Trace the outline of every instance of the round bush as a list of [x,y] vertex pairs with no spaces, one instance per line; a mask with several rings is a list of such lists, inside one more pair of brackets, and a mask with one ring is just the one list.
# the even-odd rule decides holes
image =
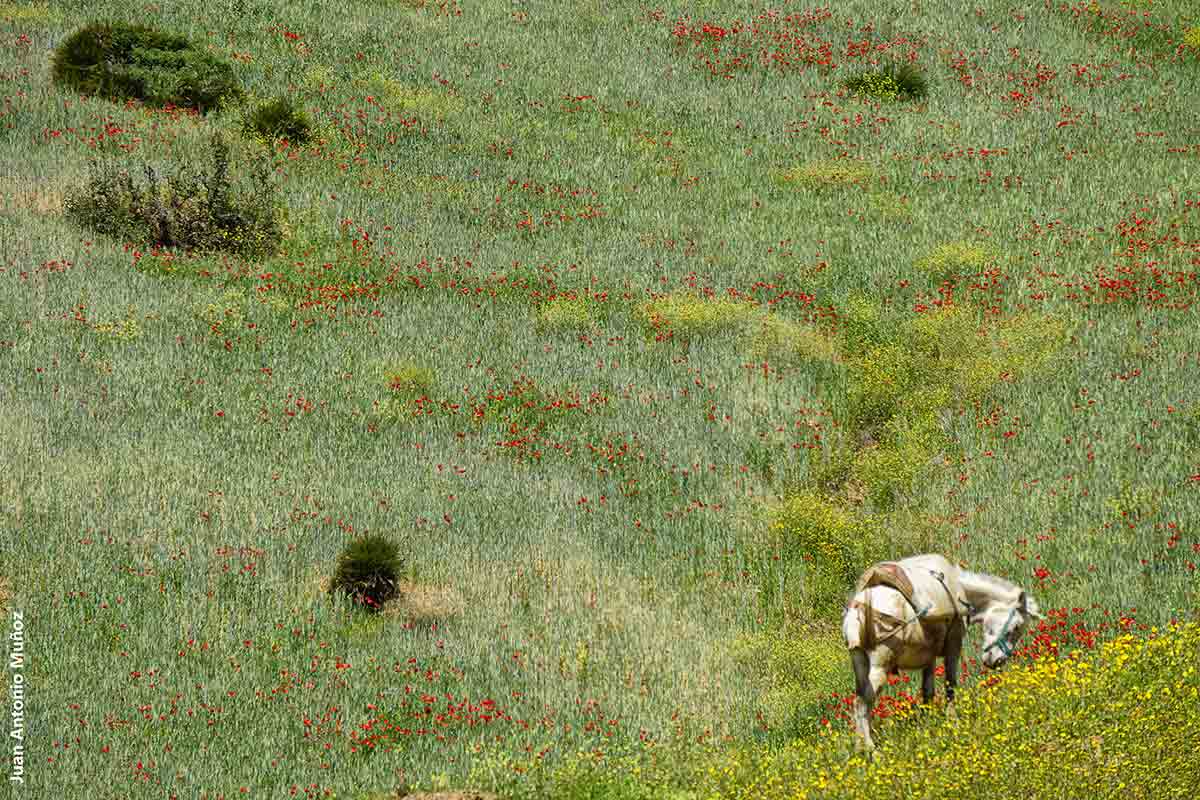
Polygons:
[[83,94],[120,102],[134,98],[153,106],[172,105],[206,110],[218,108],[228,99],[239,97],[241,92],[232,65],[196,48],[187,38],[144,26],[121,23],[94,22],[64,39],[55,50],[52,60],[52,77],[57,84]]
[[247,132],[260,135],[269,140],[285,139],[292,145],[302,145],[308,142],[311,137],[311,123],[302,110],[296,108],[290,99],[282,97],[259,105],[245,119],[244,128]]
[[371,535],[348,543],[339,557],[334,575],[329,588],[330,593],[339,592],[370,611],[379,611],[387,601],[397,594],[397,581],[402,564],[396,545],[381,535]]

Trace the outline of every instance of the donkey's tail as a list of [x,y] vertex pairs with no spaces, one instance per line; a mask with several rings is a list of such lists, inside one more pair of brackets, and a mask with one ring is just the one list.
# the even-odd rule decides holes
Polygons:
[[866,651],[872,650],[877,643],[875,630],[876,620],[870,591],[868,590],[851,601],[847,607],[843,620],[843,637],[849,649],[861,648]]
[[852,649],[856,647],[860,647],[867,651],[872,650],[877,643],[876,634],[876,616],[871,596],[871,591],[868,589],[851,600],[846,610],[843,622],[843,633],[847,646]]

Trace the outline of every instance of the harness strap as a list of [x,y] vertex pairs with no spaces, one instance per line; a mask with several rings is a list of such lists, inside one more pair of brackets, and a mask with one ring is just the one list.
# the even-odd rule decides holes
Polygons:
[[[865,604],[856,600],[850,602],[850,608],[861,608],[865,611],[863,638],[863,648],[868,651],[873,650],[877,642],[874,623],[876,617],[897,628],[907,626],[910,622],[888,613],[876,610],[869,600]],[[894,637],[896,631],[884,639]]]
[[944,573],[930,569],[930,573],[941,584],[949,599],[954,612],[954,619],[956,626],[960,618],[959,603],[949,588],[946,582]]
[[994,647],[998,647],[1006,658],[1011,657],[1012,651],[1012,646],[1007,639],[1007,635],[1014,618],[1017,613],[1017,608],[1014,607],[1010,612],[1010,614],[996,640],[984,648],[984,652]]

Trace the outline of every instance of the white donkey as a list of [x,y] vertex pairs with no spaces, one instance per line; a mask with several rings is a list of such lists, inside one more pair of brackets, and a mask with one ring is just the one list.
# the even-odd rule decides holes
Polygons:
[[1042,618],[1035,601],[1019,587],[1000,577],[962,570],[941,555],[927,554],[875,565],[862,576],[844,615],[842,631],[850,653],[856,683],[854,713],[861,746],[873,751],[869,715],[889,671],[923,669],[922,702],[929,703],[934,693],[934,665],[937,657],[943,657],[948,708],[957,686],[960,654],[967,624],[983,624],[983,663],[989,670],[1004,665],[1031,620]]

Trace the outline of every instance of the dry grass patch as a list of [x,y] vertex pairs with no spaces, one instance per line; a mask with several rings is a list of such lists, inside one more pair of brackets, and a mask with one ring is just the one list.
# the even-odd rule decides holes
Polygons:
[[464,602],[460,593],[452,587],[401,581],[398,585],[398,596],[385,605],[384,614],[418,622],[430,622],[442,620],[461,613],[464,607]]
[[[464,609],[465,603],[461,593],[452,587],[401,580],[397,585],[397,595],[385,604],[382,611],[382,616],[417,622],[431,622],[443,620],[461,613]],[[328,576],[313,576],[309,581],[305,594],[310,597],[328,597],[331,580]]]
[[38,214],[49,215],[61,214],[63,210],[63,195],[59,190],[32,188],[24,183],[11,179],[0,182],[0,210],[7,211],[27,210]]

